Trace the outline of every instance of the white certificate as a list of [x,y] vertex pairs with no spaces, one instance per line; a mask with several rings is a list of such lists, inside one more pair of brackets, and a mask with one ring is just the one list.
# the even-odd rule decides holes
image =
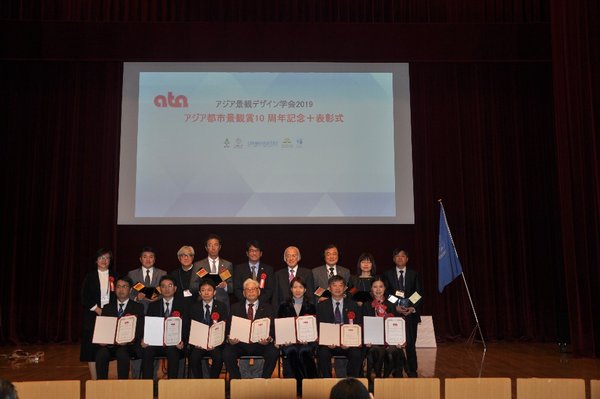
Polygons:
[[313,342],[317,341],[318,337],[317,321],[315,316],[311,315],[299,316],[301,317],[296,318],[296,324],[297,340],[300,342]]
[[400,317],[390,317],[385,320],[385,333],[386,343],[389,345],[402,345],[406,342],[405,325],[405,320]]
[[341,326],[341,345],[347,347],[360,347],[362,342],[362,329],[360,325],[354,324],[345,324]]
[[100,316],[96,317],[95,325],[92,342],[96,344],[111,344],[111,345],[115,343],[115,332],[117,321],[117,317]]
[[174,346],[180,343],[182,339],[182,319],[179,317],[167,317],[164,322],[164,346]]
[[246,343],[250,343],[250,331],[252,322],[248,319],[235,316],[232,316],[229,338],[232,339],[236,339],[242,342]]
[[319,345],[330,346],[340,346],[340,324],[326,323],[321,322],[319,325]]
[[270,318],[263,318],[261,319],[257,319],[252,322],[251,331],[251,336],[250,341],[255,343],[265,339],[269,338],[270,334]]
[[209,349],[212,349],[224,343],[225,338],[226,326],[226,321],[220,321],[212,324],[209,331],[208,344]]
[[118,344],[125,344],[133,342],[135,338],[137,318],[134,314],[129,316],[124,316],[120,318],[117,323],[115,342]]
[[278,318],[274,319],[275,335],[275,343],[278,345],[296,344],[296,325],[294,317],[287,317],[285,318]]
[[190,344],[204,349],[208,349],[208,344],[209,326],[203,323],[201,323],[195,320],[191,320],[190,334],[189,339]]
[[156,317],[146,316],[144,324],[144,336],[143,340],[145,344],[152,346],[163,346],[163,341],[164,317]]
[[384,318],[382,317],[364,316],[363,320],[364,330],[364,345],[385,345],[384,334]]

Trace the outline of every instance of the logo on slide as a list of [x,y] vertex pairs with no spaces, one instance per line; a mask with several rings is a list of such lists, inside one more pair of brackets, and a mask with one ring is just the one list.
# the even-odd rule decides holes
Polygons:
[[187,97],[183,95],[174,96],[172,92],[168,92],[167,96],[161,95],[157,95],[154,99],[154,106],[164,108],[166,107],[177,108],[186,108],[189,106]]

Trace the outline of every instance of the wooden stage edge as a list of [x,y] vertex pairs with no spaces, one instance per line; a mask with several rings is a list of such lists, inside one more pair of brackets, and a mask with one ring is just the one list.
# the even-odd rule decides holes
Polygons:
[[[489,343],[485,355],[481,343],[468,344],[462,343],[442,343],[436,348],[418,350],[419,370],[419,377],[455,378],[466,377],[507,377],[513,379],[513,388],[516,378],[580,378],[586,380],[586,388],[590,379],[600,379],[600,359],[576,358],[570,353],[560,353],[556,344],[525,342],[521,343]],[[79,362],[79,346],[74,344],[51,344],[47,345],[0,346],[0,377],[12,381],[65,380],[81,380],[83,385],[89,378],[87,364]],[[43,357],[36,363],[22,359],[10,360],[8,357],[18,349],[31,354],[43,351]],[[115,378],[114,364],[111,364],[111,378]]]

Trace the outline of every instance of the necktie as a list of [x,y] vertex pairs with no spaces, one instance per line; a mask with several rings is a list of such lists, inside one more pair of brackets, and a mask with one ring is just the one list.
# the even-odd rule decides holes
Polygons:
[[121,317],[122,316],[124,311],[123,307],[124,305],[123,303],[119,303],[118,316],[119,317]]
[[251,269],[252,275],[252,279],[256,280],[257,279],[256,270],[256,266],[252,266]]
[[210,321],[211,317],[210,312],[210,308],[209,304],[206,304],[205,307],[206,310],[205,311],[204,320],[205,324],[210,325]]
[[402,270],[400,270],[399,273],[398,282],[398,286],[400,291],[404,291],[404,279],[403,275],[404,271]]
[[330,278],[334,276],[334,268],[332,267],[330,267],[329,270],[328,278]]
[[166,307],[165,312],[165,317],[170,317],[171,313],[170,309],[169,308],[170,303],[168,302],[165,303]]
[[211,260],[212,264],[211,262],[211,273],[213,274],[217,274],[216,266],[216,262],[215,260]]
[[251,303],[249,304],[248,305],[247,317],[249,320],[253,320],[254,318],[254,312],[253,308],[254,304]]
[[145,281],[144,279],[144,285],[147,287],[149,287],[151,283],[150,275],[150,271],[148,268],[146,271]]
[[336,307],[334,313],[335,320],[335,324],[342,324],[342,319],[341,312],[339,306],[340,306],[340,302],[336,302]]
[[293,269],[289,269],[289,281],[291,282],[294,278],[294,271]]

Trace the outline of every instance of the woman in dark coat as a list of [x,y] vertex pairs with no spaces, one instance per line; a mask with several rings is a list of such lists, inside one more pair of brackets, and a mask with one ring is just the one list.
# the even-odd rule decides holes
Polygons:
[[97,346],[92,341],[96,317],[102,314],[102,308],[109,303],[111,299],[115,300],[114,285],[116,276],[113,271],[109,270],[112,257],[112,251],[102,248],[96,252],[96,267],[85,276],[81,289],[83,320],[80,355],[80,361],[87,362],[90,370],[91,378],[96,379],[96,372],[95,361]]
[[[303,378],[317,378],[317,371],[314,358],[314,352],[317,345],[316,342],[304,342],[281,346],[281,350],[284,356],[284,378],[297,378],[297,386],[298,392],[300,392]],[[291,298],[279,305],[277,318],[296,317],[307,315],[316,315],[316,308],[314,304],[310,302],[306,294],[306,282],[300,277],[297,276],[290,281]]]

